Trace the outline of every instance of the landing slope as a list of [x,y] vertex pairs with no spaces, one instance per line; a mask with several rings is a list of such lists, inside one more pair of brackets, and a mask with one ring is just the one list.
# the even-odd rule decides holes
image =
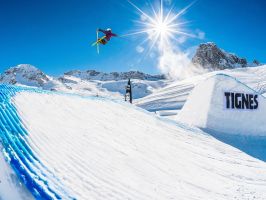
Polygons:
[[266,199],[266,164],[248,155],[217,140],[198,129],[162,120],[133,106],[123,103],[101,98],[82,98],[78,96],[13,87],[1,86],[0,91],[2,99],[1,108],[2,113],[0,126],[2,130],[1,134],[2,150],[10,165],[20,181],[38,199],[54,199],[58,198],[69,199],[132,199],[147,200],[156,199]]

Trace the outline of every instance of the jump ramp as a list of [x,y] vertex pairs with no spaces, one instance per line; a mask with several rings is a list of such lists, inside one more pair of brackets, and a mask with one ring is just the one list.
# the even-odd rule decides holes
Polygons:
[[223,74],[217,74],[199,83],[193,90],[187,100],[183,108],[179,113],[178,120],[186,123],[192,125],[202,128],[216,131],[217,132],[229,134],[253,136],[266,136],[266,98],[258,93],[254,90],[236,79],[236,78]]

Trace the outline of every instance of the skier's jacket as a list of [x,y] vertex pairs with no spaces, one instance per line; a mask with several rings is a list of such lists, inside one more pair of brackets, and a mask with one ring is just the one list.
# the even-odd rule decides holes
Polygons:
[[100,31],[104,33],[106,37],[104,38],[108,41],[109,41],[111,37],[115,36],[116,38],[117,35],[113,33],[111,32],[113,31],[101,30],[103,29],[98,29],[98,31]]

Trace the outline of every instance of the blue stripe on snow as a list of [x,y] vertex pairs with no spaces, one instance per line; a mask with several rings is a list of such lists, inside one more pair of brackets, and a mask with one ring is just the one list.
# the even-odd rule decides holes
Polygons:
[[29,91],[41,93],[48,93],[38,89],[26,88],[1,84],[0,85],[0,139],[3,146],[3,151],[6,158],[7,159],[19,178],[21,180],[34,196],[37,199],[75,199],[66,192],[64,188],[61,184],[56,178],[38,159],[31,150],[31,149],[27,142],[27,132],[24,127],[17,113],[16,109],[11,100],[11,97],[15,95],[18,92],[25,91]]

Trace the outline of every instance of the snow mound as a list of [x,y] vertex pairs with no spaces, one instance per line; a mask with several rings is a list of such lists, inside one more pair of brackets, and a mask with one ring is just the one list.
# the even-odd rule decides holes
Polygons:
[[178,120],[201,128],[213,130],[217,132],[235,134],[245,135],[266,136],[266,120],[265,116],[266,110],[266,98],[261,95],[243,83],[228,75],[222,74],[218,74],[208,78],[197,85],[193,90],[183,108],[179,113]]
[[[11,197],[5,198],[12,189],[19,193],[19,185],[25,186],[36,199],[77,199],[122,200],[179,199],[183,200],[190,199],[266,199],[265,187],[266,183],[266,167],[265,163],[219,141],[198,129],[175,123],[170,123],[129,104],[102,98],[83,98],[79,96],[20,87],[0,85],[0,122],[2,154],[6,161],[0,158],[0,169],[1,180],[9,180],[10,170],[17,175],[13,178],[20,184],[8,190],[3,189],[3,181],[0,182],[0,198],[20,200],[24,197]],[[10,166],[7,170],[4,166]]]

